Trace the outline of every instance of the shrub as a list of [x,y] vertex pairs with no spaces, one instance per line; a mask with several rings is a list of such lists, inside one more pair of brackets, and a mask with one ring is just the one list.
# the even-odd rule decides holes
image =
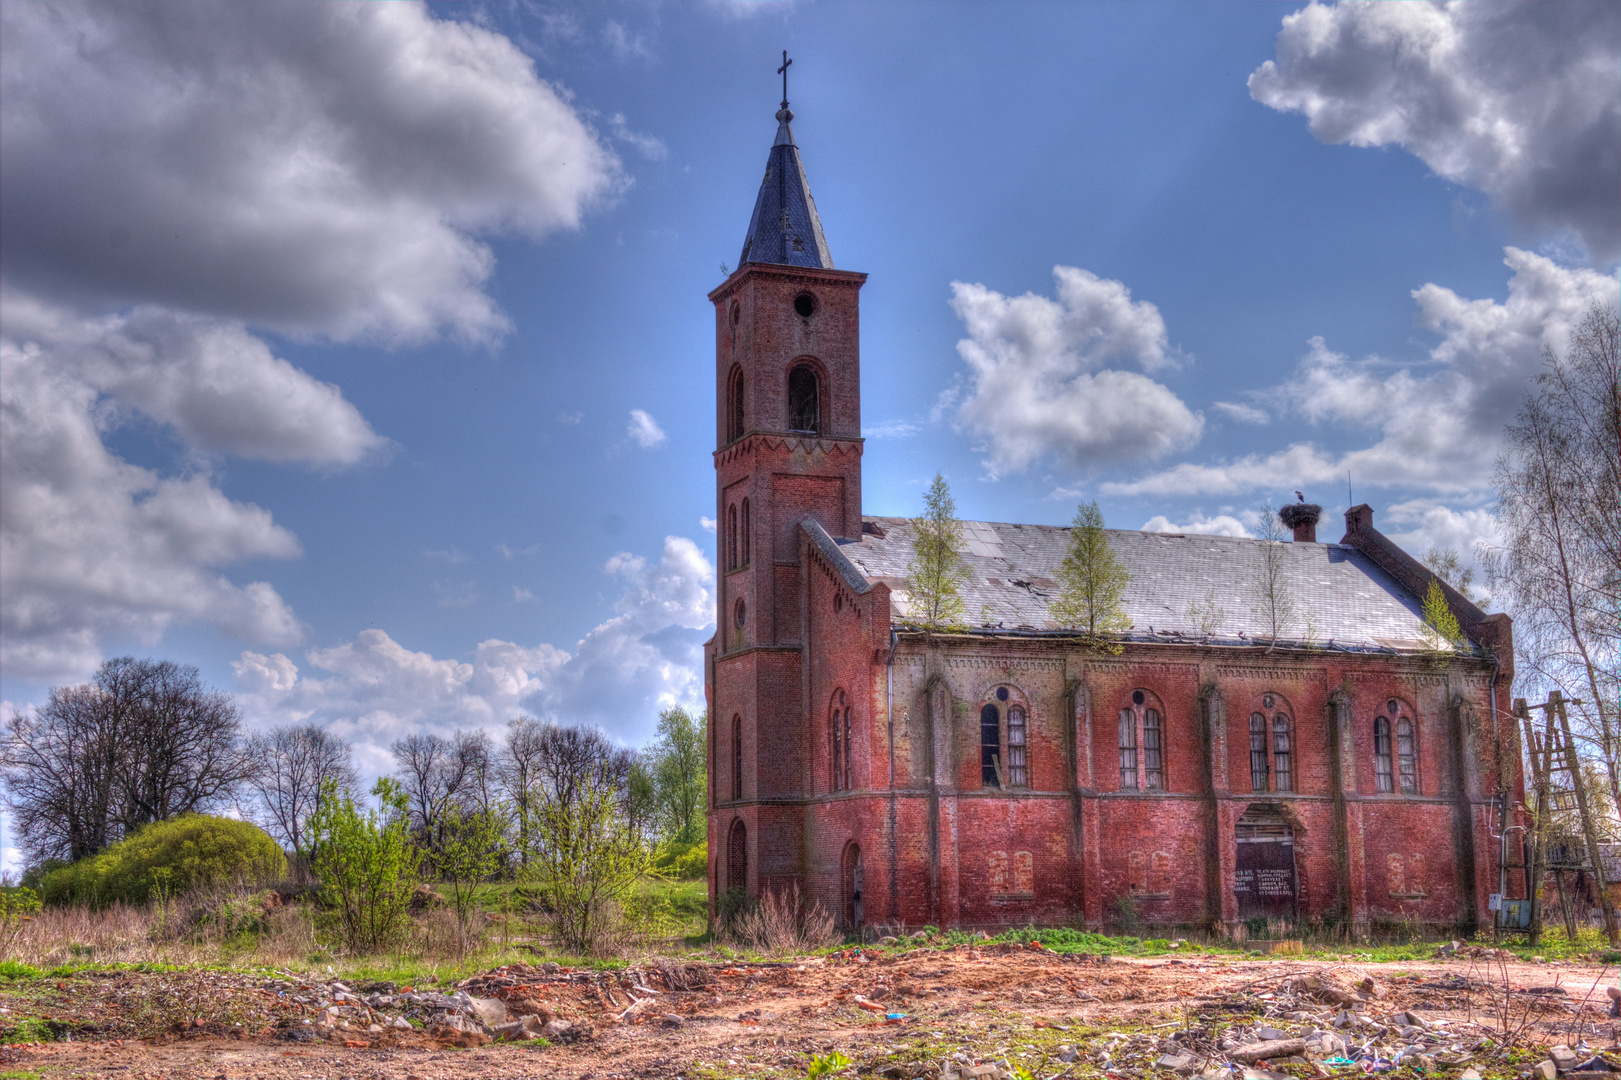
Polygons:
[[774,890],[766,892],[757,903],[733,920],[731,935],[739,943],[769,953],[785,954],[802,952],[831,945],[839,940],[832,916],[817,902],[803,903],[797,884],[784,891]]
[[385,810],[360,813],[350,795],[340,794],[334,781],[324,782],[317,807],[310,820],[312,865],[320,883],[320,897],[334,911],[343,944],[354,953],[371,953],[397,943],[405,931],[423,853],[410,842],[403,791],[397,783],[383,777],[373,789]]
[[708,869],[708,853],[706,840],[688,844],[672,841],[659,845],[651,865],[654,871],[668,877],[678,879],[697,879],[706,877]]
[[267,883],[286,875],[286,857],[274,840],[260,828],[244,821],[204,815],[189,815],[151,824],[97,855],[46,873],[41,880],[42,900],[51,905],[76,904],[101,908],[116,902],[139,905],[154,899],[161,900],[192,890]]

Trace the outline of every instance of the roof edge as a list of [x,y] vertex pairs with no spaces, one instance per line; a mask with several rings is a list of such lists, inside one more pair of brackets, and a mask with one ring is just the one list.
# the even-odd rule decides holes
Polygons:
[[815,518],[807,516],[799,522],[800,526],[810,540],[852,589],[860,596],[874,589],[875,583],[866,578],[843,553],[837,544]]

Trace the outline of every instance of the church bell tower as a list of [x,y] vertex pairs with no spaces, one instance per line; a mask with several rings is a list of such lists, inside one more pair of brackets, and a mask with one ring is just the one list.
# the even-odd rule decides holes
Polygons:
[[790,802],[809,794],[810,749],[805,682],[808,658],[803,622],[806,570],[800,559],[801,521],[814,518],[833,538],[861,536],[861,437],[859,381],[859,291],[867,275],[835,269],[791,127],[784,53],[784,102],[736,272],[709,295],[716,317],[716,472],[719,569],[717,631],[707,650],[710,715],[710,843],[713,893],[741,887],[752,894],[800,874],[804,857],[803,810]]

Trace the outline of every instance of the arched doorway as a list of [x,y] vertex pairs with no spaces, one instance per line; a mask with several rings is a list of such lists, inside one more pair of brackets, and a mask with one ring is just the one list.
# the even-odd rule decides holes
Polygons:
[[846,928],[858,933],[864,924],[864,902],[863,898],[864,876],[859,845],[853,842],[846,845],[841,867],[843,907],[843,920]]
[[747,890],[747,849],[746,828],[742,820],[738,819],[734,823],[729,833],[727,854],[727,890]]
[[1260,803],[1250,805],[1235,825],[1236,856],[1235,891],[1239,919],[1263,919],[1293,921],[1297,914],[1297,875],[1295,866],[1293,829],[1276,804]]

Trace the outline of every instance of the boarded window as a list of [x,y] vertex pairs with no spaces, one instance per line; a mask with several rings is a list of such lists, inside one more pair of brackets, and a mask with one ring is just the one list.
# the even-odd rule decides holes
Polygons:
[[1164,788],[1162,739],[1163,735],[1162,717],[1156,709],[1148,708],[1145,713],[1143,728],[1143,745],[1144,787],[1150,790],[1160,790]]
[[796,432],[817,433],[820,429],[819,381],[816,371],[808,365],[802,364],[790,370],[788,385],[789,429]]
[[1007,779],[1009,786],[1020,787],[1028,787],[1026,728],[1026,714],[1022,707],[1015,705],[1008,709],[1008,758]]
[[1381,716],[1374,721],[1374,747],[1376,786],[1379,792],[1394,792],[1390,722],[1387,717]]
[[1118,730],[1120,790],[1134,790],[1139,787],[1138,776],[1137,739],[1135,715],[1132,709],[1126,708],[1119,713]]
[[1273,756],[1274,790],[1281,792],[1293,791],[1292,748],[1289,717],[1280,713],[1273,718]]
[[997,707],[992,704],[987,704],[981,710],[981,747],[982,781],[983,786],[1001,787],[1001,781],[999,776],[1000,754],[1000,716]]
[[1418,785],[1416,775],[1416,758],[1413,726],[1410,720],[1403,718],[1397,724],[1397,754],[1400,773],[1401,791],[1407,794],[1418,794]]
[[1253,791],[1264,792],[1269,790],[1269,778],[1270,766],[1269,762],[1267,720],[1263,713],[1256,712],[1249,718],[1250,766]]

